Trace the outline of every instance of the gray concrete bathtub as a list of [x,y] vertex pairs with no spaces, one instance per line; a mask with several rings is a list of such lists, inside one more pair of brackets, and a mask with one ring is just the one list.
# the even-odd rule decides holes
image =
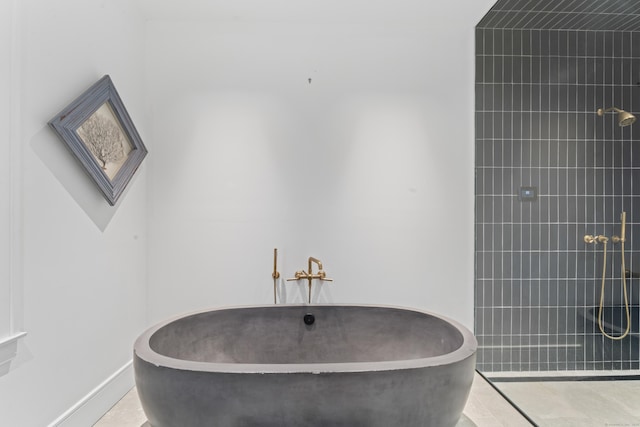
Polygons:
[[166,321],[149,329],[138,338],[134,347],[135,378],[141,403],[152,427],[265,427],[276,426],[385,427],[418,426],[439,427],[455,426],[462,413],[473,380],[477,342],[472,333],[456,322],[431,313],[412,309],[378,306],[311,305],[307,306],[276,305],[217,309],[195,313]]

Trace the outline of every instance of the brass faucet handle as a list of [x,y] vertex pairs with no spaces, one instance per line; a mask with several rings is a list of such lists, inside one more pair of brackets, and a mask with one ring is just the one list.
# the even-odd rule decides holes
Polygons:
[[302,279],[306,279],[308,278],[308,274],[303,270],[299,270],[301,271],[296,271],[295,276],[296,277],[292,278],[286,279],[286,281],[296,281]]
[[323,281],[333,281],[333,279],[329,278],[326,277],[326,272],[322,270],[319,270],[317,273],[318,279],[322,280]]

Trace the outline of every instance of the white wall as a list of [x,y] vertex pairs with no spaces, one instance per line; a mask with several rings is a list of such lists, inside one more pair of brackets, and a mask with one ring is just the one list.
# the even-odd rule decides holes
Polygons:
[[[131,342],[148,323],[176,313],[209,306],[271,302],[272,248],[280,248],[280,271],[284,278],[305,267],[308,255],[320,257],[334,282],[321,288],[314,301],[398,304],[432,309],[472,325],[473,258],[473,28],[492,2],[471,0],[440,2],[341,1],[303,2],[288,0],[261,1],[203,0],[13,0],[17,10],[17,82],[18,128],[12,135],[17,145],[22,233],[19,272],[25,337],[13,370],[0,378],[0,424],[13,426],[90,425],[130,383]],[[151,153],[118,207],[110,208],[45,122],[106,72],[111,75]],[[287,302],[302,301],[305,289],[287,282]],[[113,377],[119,388],[92,394]],[[135,6],[141,3],[150,21],[147,25]]]
[[[21,203],[23,234],[21,263],[24,327],[27,332],[12,371],[0,378],[0,424],[13,427],[49,425],[80,402],[92,407],[88,418],[73,413],[66,425],[88,425],[114,402],[113,397],[103,398],[96,404],[84,401],[97,386],[127,366],[131,359],[133,341],[146,324],[146,187],[144,166],[124,200],[115,208],[109,207],[63,144],[47,126],[47,122],[68,103],[106,73],[111,75],[141,134],[145,135],[143,92],[143,19],[136,7],[127,0],[22,0],[15,2],[17,9],[19,77],[10,84],[19,86],[20,105],[19,140],[14,141],[21,151],[22,164],[16,165],[21,171]],[[120,386],[131,386],[131,374],[120,380]]]
[[[155,13],[147,31],[147,99],[155,151],[149,162],[149,308],[152,321],[177,313],[212,306],[272,302],[272,249],[277,246],[282,253],[280,270],[284,278],[305,267],[308,256],[320,257],[333,283],[324,285],[313,301],[404,305],[431,309],[473,326],[473,120],[474,26],[490,6],[490,2],[464,1],[439,2],[326,1],[320,2],[239,2],[229,1],[203,2],[194,0],[185,8],[172,7],[170,2],[155,3]],[[303,301],[305,287],[287,283],[287,302]]]
[[11,265],[11,243],[12,239],[11,226],[11,183],[12,172],[11,167],[11,68],[12,62],[11,58],[12,46],[12,2],[1,2],[0,7],[0,57],[5,58],[0,63],[0,142],[0,182],[0,200],[6,201],[0,205],[0,339],[9,335],[13,332],[11,326],[10,306],[11,296],[11,277],[10,273]]
[[0,6],[0,56],[5,59],[0,63],[0,196],[0,208],[0,377],[10,371],[16,355],[20,339],[24,337],[23,326],[22,282],[21,258],[22,254],[22,221],[20,151],[19,145],[20,125],[20,96],[19,87],[20,71],[18,57],[18,39],[19,27],[17,15],[17,0],[2,2]]

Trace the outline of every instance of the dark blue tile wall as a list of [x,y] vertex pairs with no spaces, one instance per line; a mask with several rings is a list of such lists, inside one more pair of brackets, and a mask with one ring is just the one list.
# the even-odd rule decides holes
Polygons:
[[[627,211],[626,265],[630,271],[640,270],[640,191],[640,120],[630,127],[618,128],[615,113],[597,117],[596,109],[613,106],[640,114],[640,33],[612,32],[480,29],[476,31],[476,228],[475,331],[479,341],[478,366],[483,372],[640,369],[638,336],[640,279],[632,277],[628,282],[629,297],[636,310],[632,313],[633,333],[622,341],[608,340],[601,335],[591,313],[599,304],[604,246],[583,243],[584,234],[620,234],[619,216],[622,211]],[[605,298],[606,306],[619,306],[623,303],[620,244],[609,244]],[[519,197],[520,187],[537,187],[537,198],[528,202]],[[606,313],[607,320],[625,325],[625,316],[619,312]]]

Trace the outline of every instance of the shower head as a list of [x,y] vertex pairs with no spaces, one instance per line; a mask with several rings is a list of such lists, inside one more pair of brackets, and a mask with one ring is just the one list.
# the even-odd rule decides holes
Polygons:
[[606,112],[614,111],[618,113],[618,126],[623,127],[628,126],[632,124],[636,121],[636,117],[632,114],[623,110],[619,109],[615,107],[604,109],[598,109],[597,112],[598,116],[603,116]]

